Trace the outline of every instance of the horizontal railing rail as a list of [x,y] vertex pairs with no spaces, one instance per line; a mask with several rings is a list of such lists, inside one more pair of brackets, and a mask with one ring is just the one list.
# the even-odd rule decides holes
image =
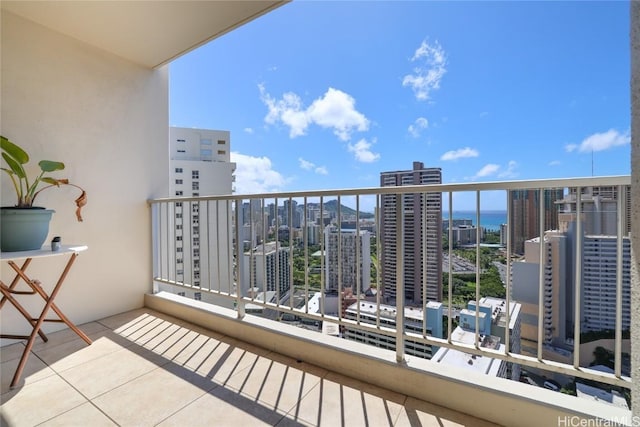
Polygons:
[[[571,379],[585,379],[628,389],[631,381],[623,359],[623,333],[629,326],[623,314],[629,279],[623,274],[627,232],[625,225],[629,206],[625,196],[630,176],[617,176],[454,184],[438,184],[196,197],[175,197],[150,200],[154,257],[153,274],[156,288],[237,309],[239,319],[248,312],[321,330],[321,325],[334,324],[333,333],[393,350],[399,362],[407,356],[433,358],[439,348],[506,362],[514,380],[522,367],[549,377],[559,374]],[[594,213],[584,204],[590,202],[592,188],[610,188],[615,195],[615,232],[606,236],[614,241],[613,269],[601,274],[615,275],[615,285],[610,291],[615,299],[612,372],[581,362],[581,335],[588,330],[585,307],[582,251],[588,230],[585,218]],[[458,197],[473,199],[475,246],[465,254],[475,254],[475,280],[465,320],[472,314],[471,324],[457,326],[466,332],[466,342],[461,342],[454,333],[462,309],[453,302],[460,299],[460,278],[454,270],[454,227],[443,230],[442,219],[453,225]],[[483,215],[488,202],[499,198],[506,213],[501,249],[504,268],[501,320],[478,302],[489,296],[482,292],[483,274],[491,269],[482,264]],[[520,276],[513,278],[516,263],[537,264],[536,279],[524,292],[529,300],[521,301],[513,296],[514,278],[517,289],[522,289]],[[571,243],[555,244],[555,235],[548,230],[549,214],[565,214],[566,229],[553,231],[571,237]],[[534,338],[529,331],[526,339],[535,341],[535,353],[521,351],[521,323],[527,321],[527,328],[537,330]],[[514,245],[538,245],[523,258],[513,257]],[[529,191],[526,211],[514,200]],[[556,272],[559,262],[553,256],[565,256],[562,274]],[[526,216],[529,235],[522,241],[522,227]],[[442,268],[442,254],[447,256],[447,272]],[[490,334],[486,332],[488,316],[492,318]],[[563,336],[573,339],[573,343],[557,341]],[[442,288],[442,280],[447,282],[446,292]],[[573,313],[564,312],[571,305]]]

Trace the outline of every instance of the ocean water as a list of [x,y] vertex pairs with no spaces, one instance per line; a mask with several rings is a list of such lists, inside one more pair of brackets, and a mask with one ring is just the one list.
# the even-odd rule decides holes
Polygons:
[[[506,223],[507,219],[507,211],[492,210],[480,211],[480,227],[483,227],[489,230],[500,230],[500,225]],[[474,226],[477,226],[477,219],[475,211],[454,211],[452,213],[453,219],[471,219]],[[449,219],[449,212],[443,211],[443,219]]]

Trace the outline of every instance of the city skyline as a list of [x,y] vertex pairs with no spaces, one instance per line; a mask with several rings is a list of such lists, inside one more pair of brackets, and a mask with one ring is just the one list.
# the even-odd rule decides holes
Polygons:
[[[624,2],[511,3],[377,2],[293,2],[175,61],[170,67],[170,123],[175,126],[230,130],[232,158],[237,164],[237,193],[377,186],[377,177],[381,171],[407,169],[414,160],[443,170],[443,183],[602,175],[629,174],[629,99],[628,4]],[[506,207],[506,194],[494,194],[482,201],[488,210]],[[471,198],[459,197],[453,209],[470,209],[475,205]]]

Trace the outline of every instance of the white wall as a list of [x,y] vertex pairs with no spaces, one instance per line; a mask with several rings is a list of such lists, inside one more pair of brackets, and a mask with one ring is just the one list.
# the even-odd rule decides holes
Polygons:
[[[63,243],[84,243],[90,247],[77,261],[56,301],[63,311],[77,324],[142,306],[144,293],[151,290],[151,258],[150,217],[147,198],[168,196],[168,80],[166,68],[154,70],[144,68],[4,11],[2,15],[1,51],[1,133],[31,152],[33,166],[41,159],[64,161],[68,169],[57,174],[83,186],[89,195],[82,224],[75,221],[73,201],[78,193],[70,187],[45,191],[36,203],[56,210],[48,240],[54,235],[62,236]],[[25,320],[6,304],[1,313],[3,333],[28,331]],[[57,257],[30,268],[34,276],[43,279],[55,278],[62,260]],[[8,178],[3,173],[1,200],[3,206],[14,205],[15,198]],[[9,278],[7,265],[2,263],[2,280]],[[58,324],[47,324],[46,330],[59,329]]]

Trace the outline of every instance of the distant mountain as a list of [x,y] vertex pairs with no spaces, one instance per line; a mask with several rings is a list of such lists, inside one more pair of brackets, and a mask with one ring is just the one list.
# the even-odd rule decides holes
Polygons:
[[[338,208],[338,203],[337,199],[323,202],[323,211],[337,214]],[[340,205],[340,211],[342,215],[356,215],[356,210],[351,208],[344,205]],[[360,211],[359,216],[360,219],[371,219],[376,216],[372,213],[364,212]],[[313,207],[320,208],[320,203],[308,203],[308,206]]]

